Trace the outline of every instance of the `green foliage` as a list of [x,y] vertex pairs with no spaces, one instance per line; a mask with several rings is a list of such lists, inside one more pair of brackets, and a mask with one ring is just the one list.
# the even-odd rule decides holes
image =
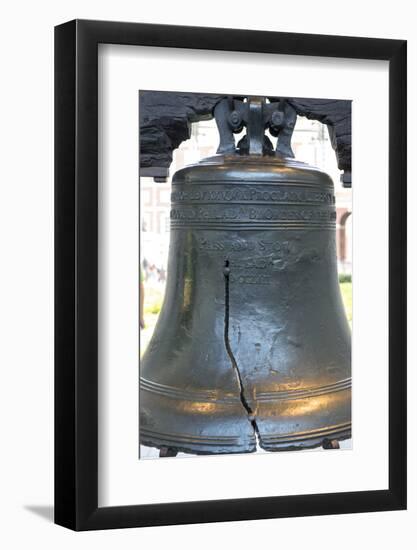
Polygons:
[[350,274],[339,274],[339,283],[351,283],[352,281],[352,275]]
[[155,301],[148,305],[145,305],[144,312],[146,314],[151,314],[156,315],[154,314],[159,314],[162,306],[162,300],[158,301]]
[[342,282],[344,283],[340,283],[340,288],[345,309],[348,320],[351,326],[352,322],[352,283],[350,282]]
[[148,286],[145,281],[145,298],[144,311],[145,315],[155,315],[159,314],[162,306],[163,300],[163,292],[161,288],[157,287]]

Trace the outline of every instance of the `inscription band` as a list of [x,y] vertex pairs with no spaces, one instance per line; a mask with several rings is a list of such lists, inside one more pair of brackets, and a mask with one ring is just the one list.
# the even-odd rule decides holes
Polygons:
[[222,222],[192,221],[180,221],[176,220],[171,222],[171,230],[186,229],[193,228],[197,229],[225,231],[230,230],[230,231],[237,230],[241,231],[252,230],[269,230],[274,229],[303,230],[312,229],[335,230],[335,222],[294,221],[294,222],[285,221],[243,222]]

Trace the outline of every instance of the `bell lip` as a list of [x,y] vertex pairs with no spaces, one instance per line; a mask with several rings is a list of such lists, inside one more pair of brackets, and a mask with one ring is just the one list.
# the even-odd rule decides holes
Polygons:
[[258,446],[254,437],[246,442],[231,446],[225,446],[219,445],[214,452],[208,445],[189,445],[161,437],[156,438],[147,436],[140,437],[140,445],[152,448],[161,449],[168,447],[178,452],[193,455],[209,455],[214,456],[256,453],[260,450],[270,453],[282,452],[305,451],[316,449],[323,446],[325,441],[330,438],[339,442],[352,438],[352,426],[350,421],[344,428],[334,431],[330,434],[315,434],[311,437],[302,438],[278,442],[273,441],[264,434],[259,437]]
[[244,445],[232,447],[218,447],[216,451],[211,450],[207,447],[201,446],[189,446],[176,443],[173,444],[170,440],[153,440],[144,438],[140,440],[140,445],[151,448],[155,448],[159,450],[166,448],[172,449],[178,453],[180,453],[198,456],[223,456],[241,454],[257,453],[256,441],[255,437],[248,445]]

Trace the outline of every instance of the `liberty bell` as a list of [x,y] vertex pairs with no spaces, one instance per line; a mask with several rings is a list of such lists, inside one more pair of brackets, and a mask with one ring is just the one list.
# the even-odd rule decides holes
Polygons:
[[[351,437],[351,334],[343,306],[338,282],[335,233],[336,214],[333,182],[328,175],[317,169],[293,159],[290,141],[297,114],[285,100],[270,102],[258,97],[243,99],[223,99],[215,106],[214,114],[221,138],[217,155],[177,171],[172,180],[171,235],[166,292],[162,309],[152,338],[140,365],[140,444],[164,450],[197,454],[248,453],[261,448],[267,451],[296,450],[321,446]],[[234,134],[245,128],[247,134],[235,145]],[[265,134],[266,129],[278,138],[276,148]]]

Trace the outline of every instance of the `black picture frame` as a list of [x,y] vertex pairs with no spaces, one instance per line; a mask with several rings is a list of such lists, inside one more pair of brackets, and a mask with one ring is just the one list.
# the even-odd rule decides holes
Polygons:
[[[396,40],[210,28],[189,27],[98,21],[74,20],[55,27],[55,509],[55,523],[76,530],[85,530],[287,517],[406,509],[406,127],[406,40]],[[214,50],[269,53],[360,59],[387,60],[389,64],[389,487],[385,490],[269,497],[111,507],[98,507],[98,352],[97,347],[98,325],[98,150],[98,45],[106,43]]]

